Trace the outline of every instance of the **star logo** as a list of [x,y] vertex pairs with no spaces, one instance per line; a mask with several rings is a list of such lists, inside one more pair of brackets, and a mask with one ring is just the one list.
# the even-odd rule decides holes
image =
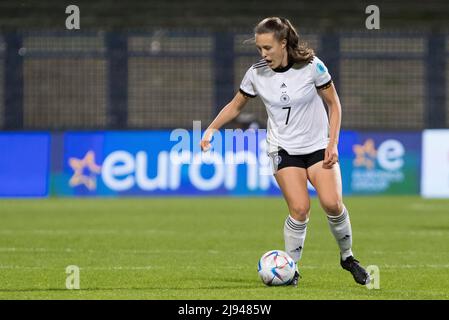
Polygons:
[[372,139],[367,139],[363,145],[357,145],[357,144],[353,146],[353,152],[355,153],[356,157],[353,162],[356,167],[361,167],[365,166],[368,169],[373,169],[374,167],[377,154],[377,150],[375,149],[374,142]]
[[101,170],[101,166],[97,165],[95,162],[95,153],[90,150],[85,155],[83,159],[78,159],[73,157],[69,158],[69,166],[73,169],[74,173],[69,181],[69,186],[74,187],[81,185],[83,185],[88,189],[92,191],[96,189],[96,175],[100,174]]

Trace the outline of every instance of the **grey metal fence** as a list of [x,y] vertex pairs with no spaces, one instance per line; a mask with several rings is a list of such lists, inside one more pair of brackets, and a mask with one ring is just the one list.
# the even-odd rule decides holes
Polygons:
[[[244,42],[252,34],[217,32],[192,33],[159,30],[154,32],[130,33],[97,32],[91,33],[50,32],[12,33],[0,35],[0,128],[17,130],[120,129],[191,128],[192,120],[201,120],[205,126],[234,95],[247,68],[259,58],[253,45]],[[327,65],[335,81],[343,106],[343,129],[389,129],[412,130],[449,126],[449,35],[430,33],[383,32],[349,32],[332,34],[306,31],[302,36]],[[245,108],[245,112],[253,113],[262,124],[266,121],[266,113],[261,101],[257,97]]]

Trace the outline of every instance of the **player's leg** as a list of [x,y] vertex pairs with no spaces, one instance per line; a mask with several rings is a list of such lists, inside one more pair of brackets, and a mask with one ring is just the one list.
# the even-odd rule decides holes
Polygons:
[[342,258],[345,259],[352,255],[352,235],[350,222],[348,213],[344,206],[342,199],[342,186],[339,166],[337,162],[331,169],[323,168],[322,161],[321,161],[311,166],[307,169],[308,178],[317,191],[318,197],[322,208],[326,212],[330,228],[337,241],[341,251]]
[[[306,169],[297,167],[286,167],[276,172],[275,177],[277,182],[280,187],[289,209],[289,214],[284,223],[284,232],[285,250],[295,262],[297,267],[302,254],[307,231],[307,227],[310,211],[310,201],[307,189],[307,176]],[[297,269],[295,275],[290,284],[296,287],[300,276]]]
[[365,270],[359,265],[357,260],[354,259],[352,251],[352,229],[348,211],[345,206],[342,199],[342,186],[340,168],[338,163],[334,164],[331,168],[323,168],[323,161],[319,161],[311,166],[307,169],[308,178],[317,191],[318,197],[323,210],[327,213],[328,223],[331,231],[340,249],[342,267],[352,273],[357,283],[364,284],[369,283],[369,277]]
[[288,206],[289,212],[284,224],[284,233],[285,247],[286,251],[296,263],[300,260],[304,245],[306,235],[308,219],[310,211],[310,201],[307,189],[307,176],[306,169],[297,167],[286,167],[279,170],[275,175],[276,180],[281,189]]

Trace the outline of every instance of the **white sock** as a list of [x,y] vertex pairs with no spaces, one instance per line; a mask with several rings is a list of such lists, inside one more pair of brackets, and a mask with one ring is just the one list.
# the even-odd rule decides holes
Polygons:
[[352,232],[351,225],[348,210],[344,207],[343,211],[340,215],[336,216],[332,216],[328,215],[328,221],[331,231],[333,234],[340,249],[341,257],[344,260],[353,254],[351,250],[352,246]]
[[308,219],[303,222],[298,221],[294,219],[289,215],[285,220],[284,229],[285,250],[295,262],[297,264],[301,257],[303,249],[305,239],[306,235]]

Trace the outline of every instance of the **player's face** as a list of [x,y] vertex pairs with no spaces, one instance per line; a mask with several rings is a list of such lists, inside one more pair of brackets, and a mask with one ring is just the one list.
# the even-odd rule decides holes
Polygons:
[[255,37],[256,42],[256,46],[263,59],[267,61],[269,67],[273,69],[280,67],[284,59],[286,52],[286,40],[279,41],[274,37],[274,33],[265,33],[261,34],[256,34]]

